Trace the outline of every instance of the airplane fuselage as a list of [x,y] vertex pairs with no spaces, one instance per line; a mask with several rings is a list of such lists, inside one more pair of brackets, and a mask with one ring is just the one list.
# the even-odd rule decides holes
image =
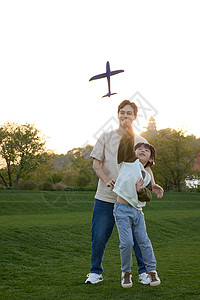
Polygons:
[[108,94],[109,98],[111,94],[110,87],[110,78],[111,74],[110,70],[110,66],[109,62],[107,62],[106,67],[107,78],[108,86]]
[[106,66],[106,73],[96,75],[91,78],[90,78],[89,82],[90,81],[103,78],[107,77],[105,78],[107,78],[108,86],[108,93],[102,97],[111,97],[109,96],[113,95],[117,93],[111,93],[110,86],[110,77],[113,75],[115,75],[119,73],[124,72],[124,70],[122,70],[110,71],[110,66],[109,61],[107,61]]

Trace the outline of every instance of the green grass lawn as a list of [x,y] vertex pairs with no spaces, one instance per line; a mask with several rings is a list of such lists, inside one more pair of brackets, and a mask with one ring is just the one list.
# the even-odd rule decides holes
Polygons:
[[106,249],[103,263],[104,269],[103,277],[104,281],[96,285],[84,285],[86,276],[90,268],[90,229],[92,214],[94,192],[46,192],[0,191],[0,299],[84,299],[195,299],[200,299],[200,194],[174,193],[165,193],[163,199],[153,198],[152,202],[148,203],[144,210],[148,234],[152,242],[158,265],[157,269],[162,284],[157,287],[145,286],[138,283],[137,268],[135,260],[132,270],[133,276],[133,287],[129,289],[123,289],[120,284],[120,262],[118,234],[115,227]]

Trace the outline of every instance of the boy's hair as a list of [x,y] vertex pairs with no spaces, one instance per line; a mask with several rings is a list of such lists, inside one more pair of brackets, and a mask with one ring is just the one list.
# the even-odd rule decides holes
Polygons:
[[135,118],[137,117],[138,109],[137,105],[133,102],[130,102],[129,100],[125,100],[121,102],[118,107],[118,115],[119,113],[119,112],[124,106],[129,105],[133,108]]
[[144,148],[149,149],[151,153],[150,159],[151,157],[152,161],[153,162],[148,161],[146,165],[143,167],[147,168],[145,167],[150,167],[155,164],[156,152],[156,151],[153,145],[146,143],[142,142],[135,145],[135,149],[136,151],[139,147],[144,146]]

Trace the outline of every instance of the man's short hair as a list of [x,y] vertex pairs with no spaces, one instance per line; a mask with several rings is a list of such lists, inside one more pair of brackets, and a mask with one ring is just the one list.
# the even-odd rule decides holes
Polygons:
[[145,165],[145,169],[147,167],[150,167],[155,164],[156,152],[156,151],[153,145],[152,145],[148,143],[141,142],[135,145],[135,149],[136,151],[139,147],[144,146],[144,148],[149,149],[151,153],[150,159],[151,157],[152,161],[151,163],[150,161]]
[[119,112],[124,106],[129,105],[133,108],[135,118],[137,117],[138,109],[137,105],[133,102],[130,102],[129,100],[125,100],[121,102],[118,107],[118,115],[119,113]]

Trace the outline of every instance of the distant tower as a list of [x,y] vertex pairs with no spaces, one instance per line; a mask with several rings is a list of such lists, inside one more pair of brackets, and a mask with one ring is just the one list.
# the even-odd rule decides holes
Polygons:
[[152,115],[148,121],[148,123],[147,130],[152,132],[156,132],[157,131],[156,126],[156,122],[154,118],[153,117]]

